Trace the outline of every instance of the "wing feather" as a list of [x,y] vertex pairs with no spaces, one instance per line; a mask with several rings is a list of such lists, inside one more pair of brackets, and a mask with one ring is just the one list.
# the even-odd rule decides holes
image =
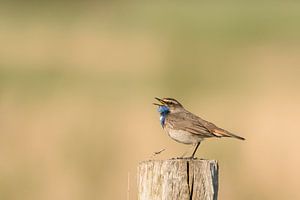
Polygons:
[[245,139],[241,137],[227,131],[218,127],[214,124],[203,119],[187,111],[185,112],[173,114],[169,114],[166,118],[166,119],[171,127],[172,128],[176,130],[182,130],[190,132],[192,134],[199,135],[199,136],[204,138],[211,137],[232,137],[243,140]]
[[192,117],[188,117],[184,115],[170,115],[172,114],[168,115],[166,119],[171,127],[172,128],[176,130],[182,130],[190,132],[192,134],[199,135],[199,136],[204,138],[209,137],[219,137],[215,135],[197,119]]

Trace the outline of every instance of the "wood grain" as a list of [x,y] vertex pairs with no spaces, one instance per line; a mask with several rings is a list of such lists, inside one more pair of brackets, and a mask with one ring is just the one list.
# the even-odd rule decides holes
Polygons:
[[177,199],[184,200],[217,200],[218,190],[218,165],[217,161],[213,160],[187,159],[172,159],[168,160],[150,160],[141,162],[138,167],[138,200],[173,200]]

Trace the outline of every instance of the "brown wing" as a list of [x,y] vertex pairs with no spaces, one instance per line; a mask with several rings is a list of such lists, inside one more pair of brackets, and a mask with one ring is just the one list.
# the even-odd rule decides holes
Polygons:
[[167,124],[172,128],[176,130],[182,130],[187,131],[193,134],[199,135],[199,136],[204,138],[211,137],[219,137],[215,135],[197,119],[188,115],[186,115],[183,113],[180,114],[178,113],[175,114],[169,114],[166,119],[167,120]]
[[242,140],[245,140],[245,138],[239,136],[232,133],[228,131],[218,127],[214,124],[205,120],[201,119],[200,117],[196,116],[201,123],[202,124],[208,129],[210,133],[211,133],[217,137],[231,137]]
[[181,113],[171,114],[170,113],[166,119],[169,123],[172,128],[178,130],[184,130],[189,132],[193,134],[196,134],[204,138],[209,137],[233,137],[239,139],[244,140],[244,138],[240,137],[216,126],[216,125],[201,118],[189,112],[183,112]]

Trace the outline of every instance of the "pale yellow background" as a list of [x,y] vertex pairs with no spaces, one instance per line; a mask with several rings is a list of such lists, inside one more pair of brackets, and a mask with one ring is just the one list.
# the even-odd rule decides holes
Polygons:
[[109,1],[105,2],[83,1],[2,1],[0,8],[0,200],[61,200],[126,199],[127,193],[128,171],[130,179],[130,200],[136,199],[136,168],[139,161],[149,159],[155,150],[166,149],[157,159],[164,159],[180,155],[190,147],[171,141],[161,128],[156,108],[151,104],[155,97],[174,97],[181,101],[187,109],[220,126],[247,138],[245,142],[232,139],[212,139],[203,143],[196,156],[220,161],[220,185],[219,196],[221,200],[286,199],[293,200],[300,199],[299,189],[300,167],[299,145],[300,95],[300,3],[296,1],[217,1],[189,2],[183,1],[167,2]]

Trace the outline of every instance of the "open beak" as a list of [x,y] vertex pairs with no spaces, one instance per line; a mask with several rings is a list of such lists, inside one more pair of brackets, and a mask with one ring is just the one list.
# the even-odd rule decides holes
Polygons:
[[161,106],[165,104],[163,100],[157,97],[154,98],[162,104],[156,103],[152,103],[157,106]]

